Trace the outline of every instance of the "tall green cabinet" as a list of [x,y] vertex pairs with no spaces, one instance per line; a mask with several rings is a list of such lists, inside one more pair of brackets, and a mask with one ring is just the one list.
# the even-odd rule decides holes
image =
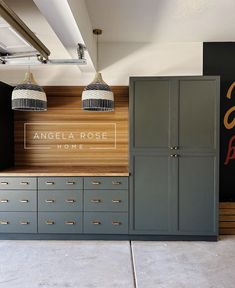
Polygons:
[[156,235],[201,236],[216,237],[218,233],[218,178],[219,160],[218,156],[219,142],[219,76],[198,76],[196,77],[136,77],[130,78],[130,181],[130,234],[147,235],[145,234]]

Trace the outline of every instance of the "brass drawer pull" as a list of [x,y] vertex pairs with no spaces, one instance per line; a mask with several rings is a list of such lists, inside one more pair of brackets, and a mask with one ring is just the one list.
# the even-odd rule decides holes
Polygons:
[[113,199],[112,198],[112,203],[121,203],[122,201],[123,200]]
[[66,221],[65,224],[68,225],[75,225],[77,223],[74,221]]
[[52,199],[46,199],[45,202],[48,203],[54,203],[56,201]]
[[1,182],[2,185],[8,185],[10,183],[6,182]]
[[66,199],[65,201],[68,203],[75,203],[77,201],[74,199]]
[[118,221],[112,221],[112,225],[117,226],[121,225],[122,223]]
[[56,183],[48,181],[44,183],[46,183],[46,185],[54,185]]
[[29,185],[29,182],[23,181],[19,183],[22,185]]
[[55,223],[55,222],[51,220],[48,220],[44,222],[48,225],[54,225]]
[[7,221],[2,220],[1,222],[0,220],[0,225],[8,225],[10,223]]
[[75,185],[75,182],[73,182],[67,181],[66,184],[69,185]]
[[115,185],[121,185],[123,183],[119,181],[112,181],[112,184]]
[[26,199],[23,199],[19,201],[22,203],[28,203],[30,201]]
[[101,200],[99,199],[91,199],[91,201],[89,202],[94,203],[101,203]]
[[10,201],[7,199],[1,199],[0,202],[3,203],[8,203]]
[[95,225],[101,225],[101,222],[99,221],[92,221],[92,224]]
[[96,181],[92,181],[92,185],[100,185],[101,183],[102,182]]
[[27,221],[21,221],[20,224],[23,225],[29,225],[31,223]]

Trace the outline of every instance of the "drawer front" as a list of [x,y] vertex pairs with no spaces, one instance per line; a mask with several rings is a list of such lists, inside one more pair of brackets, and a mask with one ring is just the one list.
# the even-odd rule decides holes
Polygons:
[[51,190],[52,189],[67,189],[65,190],[74,189],[83,189],[83,178],[81,177],[39,177],[38,180],[38,188],[41,189]]
[[37,233],[37,213],[35,212],[0,212],[0,233]]
[[38,192],[38,210],[41,211],[82,211],[83,209],[82,192],[81,190],[42,190]]
[[128,177],[85,177],[84,180],[84,188],[87,189],[116,189],[114,190],[121,189],[128,189]]
[[71,233],[75,234],[78,233],[82,233],[82,213],[80,212],[39,212],[38,215],[38,232],[41,233],[66,233],[64,234]]
[[12,189],[12,190],[17,189],[24,189],[22,190],[31,189],[37,189],[37,181],[36,177],[0,177],[0,188],[1,190]]
[[84,210],[87,211],[101,211],[120,212],[127,212],[128,210],[128,190],[85,190],[84,195]]
[[85,212],[84,215],[84,233],[91,234],[128,234],[128,213],[121,213],[99,212]]
[[37,192],[34,190],[0,190],[0,211],[37,211]]

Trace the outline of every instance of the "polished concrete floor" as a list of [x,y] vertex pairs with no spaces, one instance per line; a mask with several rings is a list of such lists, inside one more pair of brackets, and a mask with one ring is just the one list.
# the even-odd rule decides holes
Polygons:
[[181,288],[235,288],[235,236],[224,237],[218,242],[154,242],[102,241],[12,241],[5,240],[0,242],[0,288],[84,288]]

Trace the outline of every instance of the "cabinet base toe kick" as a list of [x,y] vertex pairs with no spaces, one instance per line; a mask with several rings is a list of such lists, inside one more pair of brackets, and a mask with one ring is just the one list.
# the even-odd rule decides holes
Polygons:
[[220,236],[203,236],[197,235],[193,236],[177,235],[173,236],[165,235],[128,235],[120,234],[116,235],[112,234],[95,234],[97,235],[91,234],[30,234],[2,233],[0,236],[0,240],[102,240],[133,241],[214,241],[218,241]]

